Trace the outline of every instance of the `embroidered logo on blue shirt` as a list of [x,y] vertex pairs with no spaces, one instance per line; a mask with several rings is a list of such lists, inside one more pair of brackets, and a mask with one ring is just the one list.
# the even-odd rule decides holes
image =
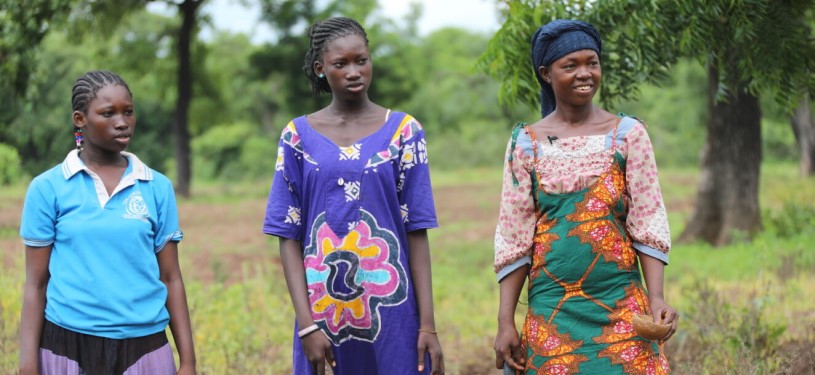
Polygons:
[[125,208],[125,212],[122,216],[123,218],[140,220],[146,222],[150,216],[147,204],[143,198],[140,191],[133,191],[123,202]]

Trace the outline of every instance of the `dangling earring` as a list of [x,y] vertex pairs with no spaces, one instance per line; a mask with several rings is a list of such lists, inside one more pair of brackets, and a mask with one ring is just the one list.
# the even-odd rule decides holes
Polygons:
[[320,73],[318,76],[318,78],[322,79],[323,78],[325,77],[324,73]]
[[83,134],[82,128],[76,127],[75,128],[75,136],[76,146],[77,150],[82,150]]

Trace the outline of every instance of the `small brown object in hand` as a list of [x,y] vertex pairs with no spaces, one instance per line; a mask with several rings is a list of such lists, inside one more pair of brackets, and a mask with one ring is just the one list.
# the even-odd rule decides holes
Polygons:
[[655,323],[650,315],[642,314],[634,314],[633,320],[633,324],[635,332],[646,339],[653,340],[659,340],[663,338],[667,335],[671,328],[671,324],[663,324]]

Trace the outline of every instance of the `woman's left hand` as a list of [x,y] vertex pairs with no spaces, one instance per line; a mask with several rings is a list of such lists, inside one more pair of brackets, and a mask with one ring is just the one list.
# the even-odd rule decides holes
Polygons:
[[425,361],[426,353],[430,354],[431,375],[442,375],[445,373],[443,356],[441,346],[437,334],[420,331],[419,332],[417,343],[418,347],[418,371],[422,372],[426,366]]
[[664,324],[670,324],[671,328],[667,334],[660,340],[661,344],[671,338],[676,331],[678,326],[679,315],[676,310],[666,303],[663,298],[657,297],[650,297],[649,301],[651,309],[651,314],[655,323]]

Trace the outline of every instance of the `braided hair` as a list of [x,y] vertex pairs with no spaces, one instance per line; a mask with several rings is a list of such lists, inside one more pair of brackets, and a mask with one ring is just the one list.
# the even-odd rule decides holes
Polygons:
[[319,96],[320,92],[326,92],[330,93],[331,89],[327,81],[324,77],[321,78],[315,74],[313,66],[314,62],[318,61],[322,62],[322,54],[326,46],[331,42],[339,38],[351,35],[360,35],[365,41],[366,47],[368,43],[367,35],[363,27],[356,21],[350,18],[344,17],[333,17],[322,21],[318,22],[309,27],[308,31],[309,39],[309,49],[305,56],[303,70],[305,74],[311,82],[312,90],[315,96]]
[[[104,87],[110,85],[118,85],[124,87],[132,98],[132,93],[127,84],[118,74],[107,71],[89,71],[76,80],[72,89],[72,107],[73,111],[79,111],[86,115],[90,104],[96,97],[97,92]],[[78,127],[74,126],[74,132],[77,143],[77,149],[81,149],[82,135],[82,130]]]
[[118,85],[126,88],[132,99],[132,93],[127,84],[118,74],[107,71],[89,71],[75,81],[72,91],[72,107],[73,111],[79,111],[83,113],[87,113],[88,108],[92,100],[96,98],[96,94],[99,90],[108,85]]

